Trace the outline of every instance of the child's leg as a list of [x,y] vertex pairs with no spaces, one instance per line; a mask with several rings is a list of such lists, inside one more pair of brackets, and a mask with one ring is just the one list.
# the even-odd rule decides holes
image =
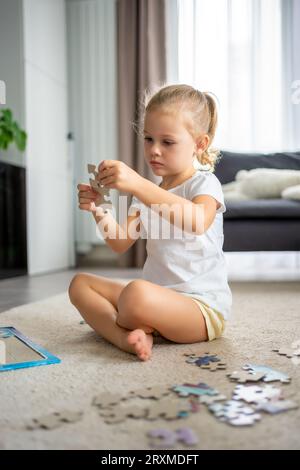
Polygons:
[[117,322],[121,327],[134,329],[140,325],[144,325],[155,329],[163,336],[172,341],[179,343],[191,343],[204,341],[208,340],[208,336],[205,319],[199,307],[194,300],[171,289],[161,286],[155,284],[145,280],[136,280],[129,283],[122,291],[119,297],[117,306],[118,312]]
[[104,338],[126,352],[137,354],[141,360],[145,360],[150,357],[153,340],[152,333],[153,329],[148,328],[145,333],[142,329],[137,332],[133,332],[120,326],[116,322],[118,312],[116,307],[120,294],[126,285],[103,277],[85,273],[81,273],[74,276],[69,288],[69,296],[72,303],[91,327]]

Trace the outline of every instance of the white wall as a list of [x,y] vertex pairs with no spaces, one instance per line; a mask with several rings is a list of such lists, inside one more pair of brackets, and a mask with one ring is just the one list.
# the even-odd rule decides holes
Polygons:
[[73,214],[73,174],[71,157],[67,139],[68,128],[67,119],[67,80],[66,57],[66,17],[64,0],[23,0],[24,36],[25,104],[26,128],[28,133],[27,158],[27,212],[28,268],[29,274],[48,272],[74,265]]

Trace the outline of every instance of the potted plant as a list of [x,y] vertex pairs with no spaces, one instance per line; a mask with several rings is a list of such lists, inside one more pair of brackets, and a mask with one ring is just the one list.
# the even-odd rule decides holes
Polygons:
[[[27,274],[27,253],[26,230],[26,204],[25,200],[26,196],[25,185],[25,168],[5,162],[0,162],[0,241],[0,279],[2,279]],[[0,109],[0,153],[5,152],[11,144],[15,144],[18,150],[23,152],[26,147],[27,133],[19,127],[18,123],[14,120],[12,111],[9,109]]]
[[26,145],[27,135],[25,131],[21,129],[16,121],[14,121],[12,111],[9,109],[2,109],[0,112],[0,150],[2,149],[6,150],[10,144],[15,143],[16,147],[21,151],[25,151]]

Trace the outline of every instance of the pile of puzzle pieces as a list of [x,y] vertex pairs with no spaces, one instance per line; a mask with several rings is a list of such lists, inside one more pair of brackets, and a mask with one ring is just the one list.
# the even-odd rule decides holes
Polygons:
[[[263,387],[256,385],[243,385],[241,384],[252,383],[261,381],[267,383],[278,381],[285,384],[289,384],[291,379],[288,375],[264,365],[246,364],[241,371],[236,371],[227,374],[229,379],[238,383],[233,392],[232,398],[227,400],[225,396],[218,397],[218,392],[214,391],[206,401],[209,411],[213,413],[219,420],[234,426],[245,426],[252,425],[261,419],[261,414],[257,411],[261,411],[271,414],[275,414],[297,408],[299,406],[292,400],[287,400],[283,398],[282,390],[271,385],[267,385]],[[222,362],[220,358],[207,352],[205,355],[197,357],[195,354],[184,354],[189,357],[185,362],[193,364],[203,369],[208,369],[214,372],[218,370],[226,368],[226,364]],[[293,354],[286,348],[281,349],[272,350],[288,357],[298,355],[299,351],[292,350]],[[216,403],[225,400],[223,403]]]
[[[290,384],[291,378],[286,374],[264,365],[245,364],[240,371],[235,371],[226,374],[228,379],[237,383],[229,399],[216,389],[203,382],[195,383],[187,383],[165,386],[153,386],[131,391],[124,395],[118,393],[104,392],[94,397],[91,403],[105,422],[110,425],[122,422],[128,419],[143,419],[150,422],[159,419],[169,421],[187,418],[191,414],[199,412],[201,407],[206,407],[219,421],[232,426],[246,426],[253,425],[261,420],[262,412],[273,415],[286,411],[298,408],[298,404],[292,400],[284,398],[282,391],[279,387],[275,387],[271,382],[279,382],[283,384]],[[152,429],[146,434],[150,440],[149,445],[158,448],[170,448],[180,443],[190,446],[198,444],[199,440],[197,434],[190,428],[186,426],[173,430],[162,427]],[[39,427],[45,429],[52,429],[67,423],[73,423],[83,418],[83,412],[72,412],[64,410],[31,421],[28,425],[27,429],[35,429]],[[219,373],[226,368],[226,364],[216,354],[206,353],[199,356],[185,353],[187,363],[215,373]],[[273,351],[283,356],[283,349],[277,349]],[[291,357],[290,351],[284,349],[286,357]]]

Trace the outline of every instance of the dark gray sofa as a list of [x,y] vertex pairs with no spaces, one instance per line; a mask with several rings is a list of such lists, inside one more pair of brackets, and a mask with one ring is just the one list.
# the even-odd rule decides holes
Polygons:
[[[280,199],[254,199],[256,200],[232,201],[225,201],[227,210],[224,214],[224,251],[230,252],[235,251],[300,251],[300,201]],[[215,173],[222,185],[234,181],[236,173],[243,169],[248,170],[256,168],[271,168],[300,170],[300,152],[293,152],[266,154],[251,154],[222,151],[222,156],[215,169]]]

